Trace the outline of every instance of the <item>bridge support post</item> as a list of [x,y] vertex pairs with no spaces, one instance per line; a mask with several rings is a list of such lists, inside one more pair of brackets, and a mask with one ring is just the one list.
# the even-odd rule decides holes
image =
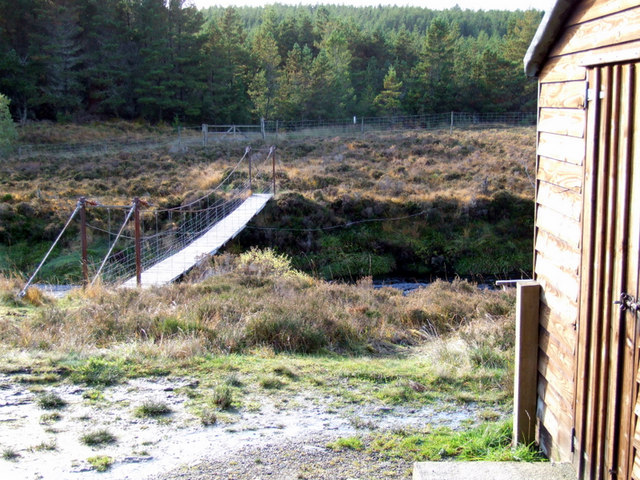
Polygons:
[[81,261],[83,281],[83,287],[87,286],[89,281],[88,268],[88,257],[87,253],[88,247],[87,237],[86,222],[86,197],[81,197],[79,201],[80,209],[81,229],[80,227],[81,241]]
[[275,146],[271,146],[272,154],[272,184],[273,194],[275,198],[276,192],[276,152],[275,154],[276,149]]
[[138,287],[141,286],[141,275],[142,271],[141,262],[141,239],[140,216],[140,200],[137,196],[134,201],[134,219],[135,253],[136,277],[136,284]]

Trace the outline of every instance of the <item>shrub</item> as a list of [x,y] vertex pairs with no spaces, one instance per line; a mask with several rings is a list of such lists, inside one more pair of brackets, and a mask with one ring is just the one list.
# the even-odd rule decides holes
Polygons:
[[12,118],[9,111],[9,105],[10,101],[7,97],[0,93],[0,148],[10,145],[14,142],[17,137],[17,132]]

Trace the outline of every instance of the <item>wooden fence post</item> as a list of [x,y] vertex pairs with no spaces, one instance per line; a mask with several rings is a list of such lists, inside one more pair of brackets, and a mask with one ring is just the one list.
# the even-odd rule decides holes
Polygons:
[[141,275],[142,271],[141,262],[141,240],[140,217],[140,201],[137,196],[134,200],[134,215],[135,249],[136,280],[137,287],[141,286]]
[[88,245],[87,241],[86,218],[86,197],[81,197],[79,201],[81,206],[80,210],[81,226],[81,259],[83,282],[83,287],[87,286],[89,281],[88,268],[88,257],[87,253]]
[[265,120],[262,116],[260,121],[261,123],[260,128],[261,126],[261,132],[263,141],[264,141],[266,137],[265,126]]
[[454,113],[452,110],[451,114],[450,127],[450,134],[452,134],[454,125]]
[[514,389],[513,446],[521,443],[528,445],[535,441],[538,368],[538,340],[539,318],[540,286],[538,282],[530,280],[517,282],[516,321],[515,368]]
[[202,124],[203,143],[203,146],[207,146],[208,138],[208,125],[206,124]]

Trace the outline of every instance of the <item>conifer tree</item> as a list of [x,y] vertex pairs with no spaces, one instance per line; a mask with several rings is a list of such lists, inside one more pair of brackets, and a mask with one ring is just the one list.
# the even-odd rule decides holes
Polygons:
[[8,146],[17,138],[17,134],[14,123],[9,111],[9,105],[10,101],[7,97],[0,93],[0,147]]
[[383,90],[378,94],[374,100],[374,104],[379,108],[381,114],[386,115],[395,115],[398,111],[401,105],[400,99],[402,86],[402,82],[397,79],[396,71],[393,66],[390,66],[384,79]]

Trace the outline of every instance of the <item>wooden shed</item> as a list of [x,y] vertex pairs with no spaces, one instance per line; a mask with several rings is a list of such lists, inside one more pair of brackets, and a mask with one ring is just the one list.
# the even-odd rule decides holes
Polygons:
[[536,438],[544,452],[553,460],[573,463],[579,479],[640,479],[640,403],[638,399],[640,331],[637,308],[640,234],[640,34],[640,0],[558,0],[546,14],[525,57],[525,72],[539,78],[534,271],[540,294],[537,314],[537,377],[535,385],[535,412],[529,412],[535,420]]

